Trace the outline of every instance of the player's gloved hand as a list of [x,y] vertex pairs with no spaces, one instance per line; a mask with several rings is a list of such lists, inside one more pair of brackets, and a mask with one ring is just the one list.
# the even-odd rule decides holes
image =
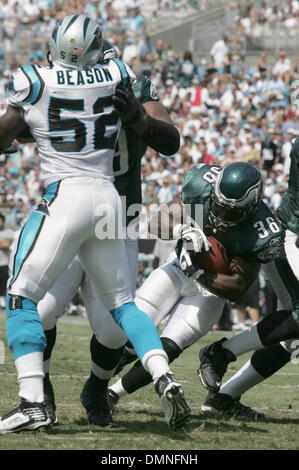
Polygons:
[[180,266],[183,272],[187,277],[192,277],[195,281],[204,271],[204,270],[200,268],[196,267],[196,257],[194,252],[191,252],[186,249],[183,242],[181,249],[179,258],[180,264]]
[[186,224],[180,224],[175,226],[173,230],[173,234],[175,239],[182,239],[185,244],[186,248],[195,252],[195,253],[199,253],[203,251],[210,251],[211,245],[203,231],[198,227],[196,228]]
[[115,106],[119,113],[123,123],[129,125],[134,123],[140,119],[146,112],[143,106],[140,102],[135,96],[131,87],[132,86],[126,87],[120,84],[116,88],[115,94],[112,98]]

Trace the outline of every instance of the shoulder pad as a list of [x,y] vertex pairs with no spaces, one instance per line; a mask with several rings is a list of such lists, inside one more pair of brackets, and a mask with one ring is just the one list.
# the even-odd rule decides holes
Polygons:
[[28,65],[19,68],[12,76],[10,84],[9,95],[9,103],[13,106],[21,106],[25,103],[33,104],[38,101],[43,91],[44,87],[44,83],[42,79],[35,66]]
[[9,99],[9,103],[13,106],[21,106],[29,94],[30,92],[30,82],[24,72],[22,68],[18,68],[17,71],[12,74],[9,85],[8,95]]

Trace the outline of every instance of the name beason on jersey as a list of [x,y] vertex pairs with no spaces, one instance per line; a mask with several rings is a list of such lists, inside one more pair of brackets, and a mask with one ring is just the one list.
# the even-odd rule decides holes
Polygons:
[[56,70],[57,85],[65,85],[69,86],[88,85],[97,83],[99,84],[105,82],[112,82],[113,80],[111,73],[107,67],[100,68],[92,68],[85,70],[78,70],[70,69],[60,70]]

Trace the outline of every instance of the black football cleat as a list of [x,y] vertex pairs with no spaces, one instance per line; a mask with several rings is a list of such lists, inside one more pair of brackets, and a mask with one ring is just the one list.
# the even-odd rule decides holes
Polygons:
[[265,419],[264,414],[254,410],[240,403],[240,398],[234,398],[227,394],[210,392],[200,409],[205,413],[210,413],[217,416],[230,417],[252,421],[259,421]]
[[111,412],[108,401],[108,392],[106,389],[104,394],[103,391],[99,391],[99,388],[92,385],[92,384],[89,378],[85,384],[82,390],[80,398],[81,403],[87,412],[88,420],[90,424],[94,424],[98,426],[106,427],[112,424],[112,417]]
[[226,372],[228,364],[237,360],[236,356],[230,351],[222,347],[222,343],[228,338],[223,338],[218,341],[206,346],[200,350],[199,356],[200,362],[200,366],[198,370],[198,375],[201,382],[204,387],[209,390],[217,393],[220,389],[223,377]]

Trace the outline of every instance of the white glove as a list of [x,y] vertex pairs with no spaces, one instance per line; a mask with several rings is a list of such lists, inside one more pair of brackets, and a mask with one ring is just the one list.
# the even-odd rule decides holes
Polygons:
[[211,245],[203,231],[199,228],[196,228],[186,224],[180,224],[175,226],[173,230],[173,234],[175,239],[182,239],[182,240],[189,251],[193,251],[197,253],[204,251],[210,251]]
[[181,249],[180,257],[179,262],[180,260],[180,266],[183,272],[187,277],[191,277],[196,280],[204,271],[203,269],[197,269],[193,264],[192,259],[192,255],[194,258],[194,254],[190,253],[183,245]]

